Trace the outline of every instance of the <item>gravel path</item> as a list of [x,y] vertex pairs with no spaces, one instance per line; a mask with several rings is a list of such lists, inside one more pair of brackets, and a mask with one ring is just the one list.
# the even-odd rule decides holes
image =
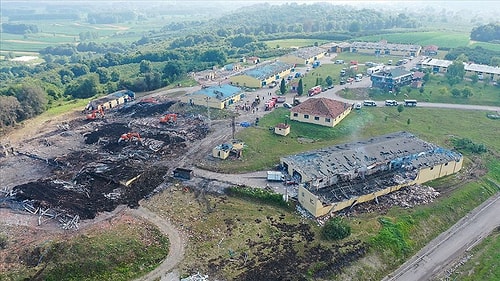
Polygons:
[[186,241],[182,235],[167,219],[163,218],[143,207],[140,207],[136,209],[129,209],[128,212],[134,216],[142,218],[156,225],[169,239],[169,252],[167,258],[155,269],[149,273],[135,280],[138,281],[168,280],[179,280],[179,279],[176,273],[167,275],[167,273],[173,270],[182,260],[184,256],[185,250],[184,250]]

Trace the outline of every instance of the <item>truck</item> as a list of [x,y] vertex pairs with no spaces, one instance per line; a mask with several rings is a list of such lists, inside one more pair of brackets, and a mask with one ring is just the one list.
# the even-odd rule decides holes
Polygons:
[[404,100],[404,106],[407,107],[415,107],[417,104],[417,100],[413,100],[408,99]]
[[371,100],[364,100],[363,103],[364,106],[377,106],[375,101]]
[[266,100],[265,107],[265,111],[269,111],[273,109],[275,107],[276,103],[276,99],[271,99],[267,101]]
[[313,87],[308,91],[308,95],[311,96],[317,95],[317,94],[321,93],[322,89],[320,85]]
[[279,171],[267,171],[267,180],[270,181],[284,181],[285,177],[283,173]]
[[372,75],[374,73],[382,71],[384,68],[384,66],[383,65],[379,65],[377,66],[371,67],[367,69],[366,74],[368,75]]

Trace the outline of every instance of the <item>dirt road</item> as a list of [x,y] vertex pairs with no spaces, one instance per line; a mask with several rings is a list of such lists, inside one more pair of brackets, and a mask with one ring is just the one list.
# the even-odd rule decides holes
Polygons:
[[493,231],[496,227],[500,226],[500,192],[499,192],[467,215],[448,230],[433,240],[425,247],[393,273],[382,280],[385,281],[409,281],[430,280],[444,269],[453,261],[472,248]]
[[135,280],[137,281],[143,281],[164,280],[164,276],[178,265],[184,256],[184,248],[186,241],[182,235],[167,219],[163,218],[143,207],[127,210],[133,215],[147,220],[155,224],[169,239],[169,252],[167,257],[156,269],[145,275]]

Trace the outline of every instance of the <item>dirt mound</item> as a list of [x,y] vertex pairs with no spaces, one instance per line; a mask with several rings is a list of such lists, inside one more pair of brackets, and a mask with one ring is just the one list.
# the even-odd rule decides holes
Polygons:
[[92,144],[97,143],[101,140],[108,139],[115,139],[115,143],[121,135],[130,131],[130,128],[126,124],[120,123],[112,123],[110,124],[106,124],[103,126],[99,127],[93,131],[88,133],[84,135],[86,144]]
[[142,118],[150,116],[160,115],[168,113],[171,106],[177,102],[174,101],[167,101],[160,103],[152,103],[142,102],[137,104],[133,106],[121,108],[117,113],[118,116],[125,115],[130,115],[131,118]]

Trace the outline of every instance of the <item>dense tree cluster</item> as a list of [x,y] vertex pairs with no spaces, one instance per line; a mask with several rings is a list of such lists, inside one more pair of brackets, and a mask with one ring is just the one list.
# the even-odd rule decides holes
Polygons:
[[500,42],[500,24],[496,23],[490,23],[490,24],[479,26],[472,29],[471,34],[471,39],[473,40],[487,42],[497,41]]
[[6,23],[2,23],[1,28],[3,33],[20,34],[34,33],[38,33],[39,31],[37,26],[33,24],[20,24]]
[[478,64],[484,64],[494,66],[500,66],[500,52],[491,50],[485,49],[479,46],[474,48],[462,47],[455,48],[449,51],[445,56],[445,60],[456,60],[459,56],[464,55],[468,60]]
[[14,85],[3,90],[0,94],[0,127],[11,126],[21,121],[35,116],[45,111],[47,107],[47,96],[45,91],[39,86],[32,83],[26,83],[22,85]]

